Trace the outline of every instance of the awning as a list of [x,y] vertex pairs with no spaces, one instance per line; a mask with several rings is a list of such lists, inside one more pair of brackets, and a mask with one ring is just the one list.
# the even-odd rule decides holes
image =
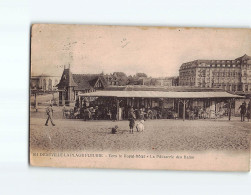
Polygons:
[[120,98],[124,97],[131,98],[184,98],[182,99],[188,98],[190,99],[195,98],[199,99],[200,98],[243,98],[242,96],[236,95],[231,94],[226,92],[211,92],[213,91],[207,92],[171,92],[153,91],[95,91],[97,92],[85,93],[80,93],[77,95],[84,97],[116,97]]

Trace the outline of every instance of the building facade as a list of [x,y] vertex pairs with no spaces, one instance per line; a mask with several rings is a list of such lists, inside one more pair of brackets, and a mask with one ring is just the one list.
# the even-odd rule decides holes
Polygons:
[[58,85],[57,85],[59,93],[59,105],[70,105],[70,103],[74,103],[75,101],[78,97],[79,92],[84,93],[93,92],[97,90],[101,90],[107,87],[107,83],[103,76],[103,74],[73,74],[71,73],[70,68],[65,68],[63,72],[62,76]]
[[245,55],[234,60],[197,60],[189,62],[182,64],[179,70],[179,85],[182,86],[211,87],[215,88],[221,88],[226,91],[237,92],[251,92],[251,57],[245,54]]
[[61,76],[54,76],[42,74],[43,75],[36,76],[32,76],[30,82],[30,86],[32,90],[38,90],[46,92],[47,91],[54,91],[58,88],[55,86],[59,83],[60,77]]
[[156,86],[163,86],[165,87],[178,86],[179,82],[178,83],[179,78],[177,77],[166,77],[164,78],[157,78],[156,81]]

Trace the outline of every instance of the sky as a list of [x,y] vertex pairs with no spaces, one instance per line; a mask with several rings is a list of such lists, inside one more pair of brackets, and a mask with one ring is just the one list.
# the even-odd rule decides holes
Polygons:
[[150,76],[155,77],[178,76],[179,72],[179,68],[183,63],[198,59],[231,60],[246,54],[251,56],[251,29],[189,28],[155,27],[119,26],[72,25],[50,24],[36,24],[32,26],[31,51],[31,72],[32,76],[43,74],[58,76],[62,74],[64,67],[68,68],[70,64],[71,72],[77,74],[99,73],[103,72],[108,74],[114,72],[124,72],[128,75],[133,75],[139,72],[143,72]]

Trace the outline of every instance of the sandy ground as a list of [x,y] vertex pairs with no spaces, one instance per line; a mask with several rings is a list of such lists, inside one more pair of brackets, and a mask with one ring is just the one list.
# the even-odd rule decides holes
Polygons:
[[[55,119],[56,127],[51,125],[47,126],[44,125],[46,119],[44,114],[44,118],[32,117],[30,121],[30,145],[32,149],[52,151],[85,150],[92,151],[136,151],[155,151],[159,152],[168,151],[198,151],[211,150],[234,151],[243,151],[249,149],[250,132],[251,122],[240,122],[236,120],[232,121],[224,120],[198,120],[194,121],[170,120],[165,119],[159,120],[153,120],[145,121],[145,132],[134,132],[134,134],[129,133],[129,121],[118,121],[114,122],[110,121],[87,121],[68,119]],[[119,125],[119,131],[115,135],[110,133],[111,129],[108,129],[116,125]]]

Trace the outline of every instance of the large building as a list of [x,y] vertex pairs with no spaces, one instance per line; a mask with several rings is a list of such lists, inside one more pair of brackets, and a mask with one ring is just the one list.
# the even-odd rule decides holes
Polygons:
[[108,86],[107,82],[104,78],[103,74],[72,74],[70,70],[70,68],[65,68],[62,75],[61,79],[58,85],[57,85],[59,93],[59,104],[62,105],[69,105],[70,103],[74,103],[78,96],[79,91],[80,92],[82,93],[93,92],[97,90],[101,90]]
[[182,86],[211,87],[221,88],[226,91],[239,92],[247,92],[251,91],[251,57],[245,54],[245,55],[234,60],[197,60],[189,62],[182,64],[179,70],[179,85]]
[[32,90],[38,90],[46,92],[47,91],[54,91],[58,88],[55,86],[59,83],[60,77],[61,76],[55,76],[42,74],[37,76],[32,76],[30,82],[30,86]]

